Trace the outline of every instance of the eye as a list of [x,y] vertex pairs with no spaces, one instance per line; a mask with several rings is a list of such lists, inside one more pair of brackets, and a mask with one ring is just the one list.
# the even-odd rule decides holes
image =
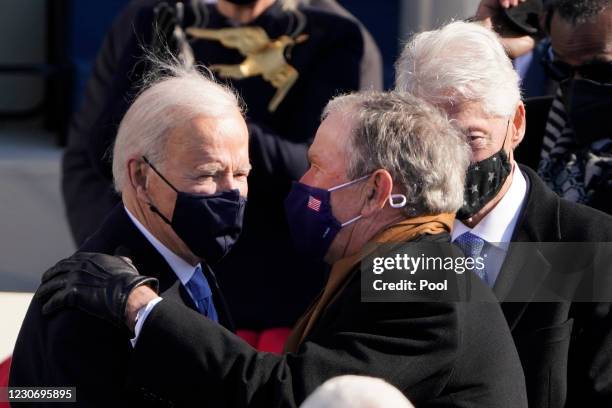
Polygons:
[[484,135],[480,133],[472,133],[467,135],[467,140],[471,147],[471,148],[476,149],[483,148],[487,146],[488,145],[488,141],[485,135]]
[[215,178],[215,174],[211,173],[205,173],[207,174],[202,174],[198,176],[198,180],[203,181],[210,181],[214,179]]

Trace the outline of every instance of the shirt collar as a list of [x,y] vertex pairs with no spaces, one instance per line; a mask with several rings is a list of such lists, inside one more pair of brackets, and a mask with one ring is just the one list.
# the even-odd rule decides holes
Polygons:
[[527,184],[524,176],[515,161],[513,165],[514,169],[510,187],[506,193],[498,203],[475,227],[471,229],[459,220],[455,220],[452,233],[452,238],[453,242],[459,236],[468,231],[490,243],[506,243],[510,242],[516,224],[527,192]]
[[163,244],[141,224],[139,220],[124,206],[127,215],[137,228],[162,256],[177,276],[183,285],[186,285],[192,277],[196,269],[200,264],[193,266],[177,255],[169,249]]

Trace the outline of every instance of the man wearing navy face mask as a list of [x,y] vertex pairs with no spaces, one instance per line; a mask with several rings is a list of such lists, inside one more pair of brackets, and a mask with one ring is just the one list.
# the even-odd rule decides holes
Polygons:
[[[175,301],[203,316],[232,330],[232,323],[212,269],[228,252],[240,234],[247,192],[247,176],[250,168],[247,129],[236,95],[193,70],[167,65],[169,72],[145,88],[128,110],[119,128],[113,156],[113,171],[115,186],[123,199],[97,231],[78,251],[128,256],[143,276],[131,285],[155,284],[163,298]],[[124,331],[83,314],[72,312],[49,318],[42,316],[42,304],[34,299],[25,319],[14,351],[10,382],[14,386],[76,386],[78,406],[109,406],[125,402],[133,397],[125,393],[126,374],[131,345]],[[118,267],[128,267],[124,261],[117,260]]]
[[[397,387],[417,406],[524,407],[526,403],[523,374],[499,306],[486,286],[475,277],[472,293],[490,302],[362,302],[360,263],[373,244],[448,243],[455,212],[462,203],[464,174],[469,161],[469,150],[459,132],[434,108],[414,97],[392,93],[366,93],[341,96],[329,102],[309,153],[310,167],[286,199],[286,212],[295,244],[307,257],[323,259],[333,267],[324,290],[295,327],[287,343],[285,355],[261,353],[216,324],[180,304],[160,298],[147,286],[133,288],[132,281],[140,278],[135,269],[116,267],[117,258],[91,254],[64,260],[46,273],[36,299],[44,302],[46,312],[75,307],[134,330],[137,338],[129,375],[131,386],[170,406],[259,407],[295,407],[328,378],[348,373],[381,377]],[[268,256],[276,255],[272,247]]]

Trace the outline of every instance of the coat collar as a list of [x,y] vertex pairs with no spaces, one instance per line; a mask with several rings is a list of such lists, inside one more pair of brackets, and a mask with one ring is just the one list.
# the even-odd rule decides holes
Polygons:
[[525,176],[528,184],[527,193],[527,201],[520,216],[516,226],[512,241],[515,242],[556,242],[561,240],[560,199],[553,191],[548,188],[536,173],[530,168],[526,166],[520,165],[521,170]]
[[[519,248],[511,248],[502,267],[501,273],[494,287],[494,293],[502,303],[502,309],[511,330],[515,327],[529,304],[527,301],[533,297],[541,286],[550,270],[550,264],[544,255],[534,246],[530,248],[523,246]],[[512,242],[516,243],[539,242],[555,242],[561,240],[560,225],[560,200],[543,182],[531,168],[521,165],[520,169],[527,179],[527,200],[519,217],[513,236]],[[522,302],[512,302],[513,294],[519,298]],[[530,274],[520,274],[521,270],[529,270]]]
[[[137,228],[131,220],[123,207],[123,203],[119,203],[111,212],[97,232],[92,235],[78,250],[82,252],[98,252],[113,255],[120,255],[129,257],[141,274],[157,278],[160,285],[160,295],[186,305],[197,312],[197,307],[172,269],[162,256]],[[219,322],[230,330],[234,331],[234,326],[222,293],[211,270],[205,267],[204,272],[211,285],[213,296],[219,317]]]

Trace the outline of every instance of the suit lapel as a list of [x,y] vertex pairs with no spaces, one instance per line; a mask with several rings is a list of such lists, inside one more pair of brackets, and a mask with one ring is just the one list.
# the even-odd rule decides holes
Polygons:
[[496,296],[502,303],[502,308],[509,326],[513,330],[528,305],[540,288],[550,271],[551,265],[537,247],[523,244],[523,245],[518,244],[510,249],[503,266],[502,271],[493,289]]
[[500,299],[503,312],[511,329],[517,325],[526,308],[541,286],[550,271],[551,265],[544,254],[534,245],[526,244],[532,242],[560,241],[559,226],[559,200],[551,191],[547,190],[543,183],[531,169],[519,166],[528,183],[527,192],[527,201],[519,217],[510,248],[497,281],[493,289],[496,296]]
[[183,304],[197,311],[197,307],[186,290],[181,283],[177,276],[163,257],[137,228],[128,216],[122,203],[119,203],[107,218],[98,232],[91,237],[79,250],[90,252],[100,252],[112,255],[119,255],[129,257],[142,275],[154,277],[159,280],[159,291],[161,296]]
[[211,288],[214,303],[219,319],[219,323],[229,330],[233,332],[236,330],[233,320],[229,312],[229,308],[219,286],[215,275],[213,271],[207,264],[202,269],[205,276],[208,281]]

